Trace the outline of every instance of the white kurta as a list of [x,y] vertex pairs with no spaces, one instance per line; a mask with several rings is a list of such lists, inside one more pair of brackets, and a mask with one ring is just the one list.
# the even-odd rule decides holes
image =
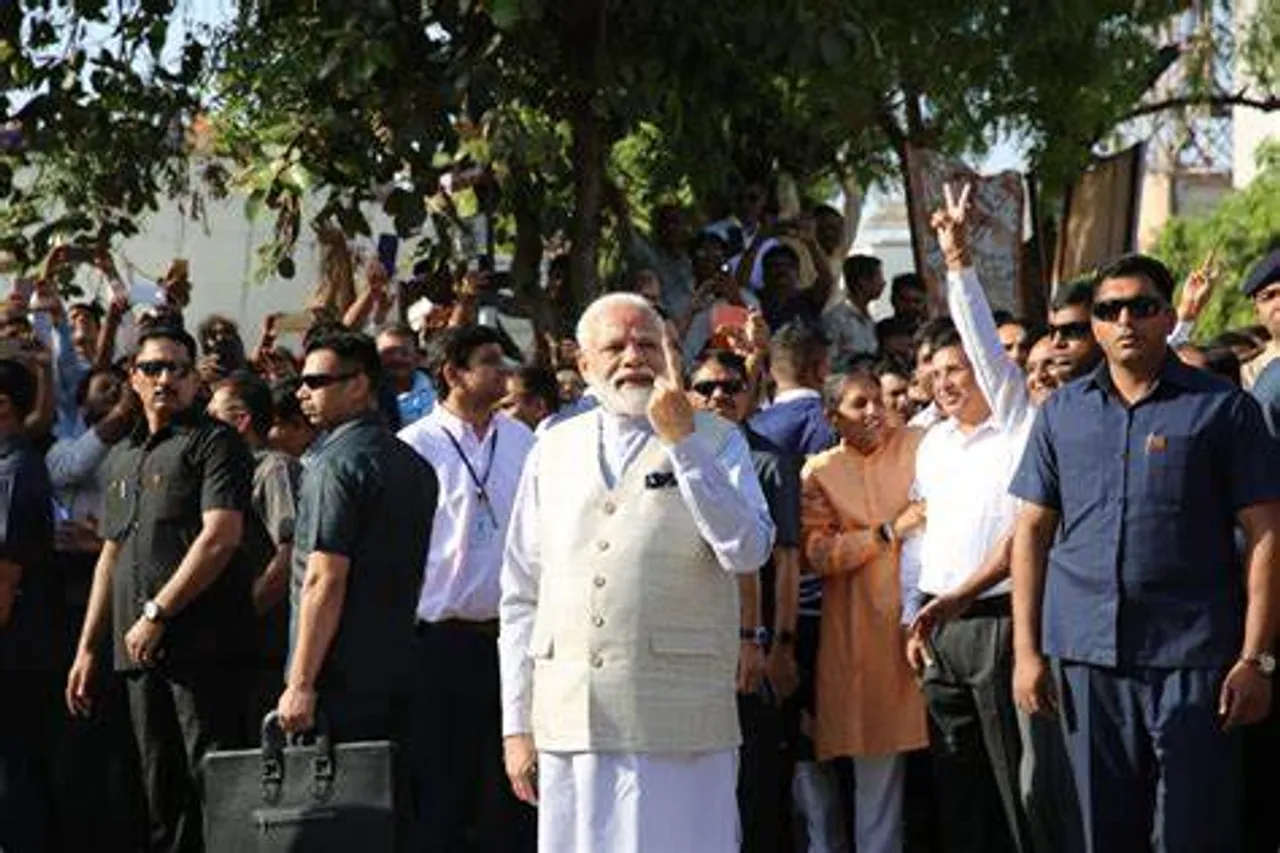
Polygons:
[[663,755],[616,753],[539,753],[539,788],[538,853],[735,853],[741,844],[736,796],[737,756],[733,749],[687,755]]
[[[735,749],[692,754],[576,753],[539,753],[539,851],[545,853],[735,853],[739,849]],[[743,436],[734,433],[715,455],[699,441],[687,441],[668,450],[679,489],[700,531],[726,572],[753,572],[768,558],[775,531]],[[539,500],[555,501],[554,485],[536,482],[538,444],[528,458],[513,516],[502,575],[501,638],[504,735],[530,732],[531,664],[527,654],[535,616],[540,563],[537,538]],[[598,451],[583,460],[600,466],[609,482],[616,482],[653,437],[647,419],[619,418],[601,411]]]

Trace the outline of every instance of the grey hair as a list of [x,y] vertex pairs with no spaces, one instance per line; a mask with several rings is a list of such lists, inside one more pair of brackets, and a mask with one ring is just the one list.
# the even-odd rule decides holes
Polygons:
[[636,294],[619,292],[605,295],[592,302],[583,312],[576,327],[576,340],[583,349],[589,348],[588,340],[601,319],[607,312],[615,308],[625,307],[634,308],[642,311],[650,317],[655,327],[661,330],[663,323],[662,318],[647,299]]

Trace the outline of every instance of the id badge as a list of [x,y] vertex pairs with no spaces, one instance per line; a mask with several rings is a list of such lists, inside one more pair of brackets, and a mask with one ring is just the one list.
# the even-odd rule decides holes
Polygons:
[[492,515],[484,505],[476,506],[471,525],[471,543],[473,547],[488,547],[497,539],[497,528]]

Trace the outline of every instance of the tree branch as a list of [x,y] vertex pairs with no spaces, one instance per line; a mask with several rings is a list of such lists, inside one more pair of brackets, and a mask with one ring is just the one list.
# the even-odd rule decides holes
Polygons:
[[1121,122],[1165,111],[1201,106],[1218,107],[1237,106],[1247,107],[1266,112],[1270,112],[1280,109],[1280,97],[1274,96],[1263,98],[1248,97],[1243,91],[1235,94],[1195,95],[1172,98],[1139,106],[1121,118]]

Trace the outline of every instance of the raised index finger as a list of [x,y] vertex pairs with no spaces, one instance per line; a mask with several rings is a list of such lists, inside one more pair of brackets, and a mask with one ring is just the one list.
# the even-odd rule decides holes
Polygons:
[[684,390],[682,366],[682,359],[675,346],[674,341],[669,329],[663,325],[662,343],[667,379],[676,390]]

